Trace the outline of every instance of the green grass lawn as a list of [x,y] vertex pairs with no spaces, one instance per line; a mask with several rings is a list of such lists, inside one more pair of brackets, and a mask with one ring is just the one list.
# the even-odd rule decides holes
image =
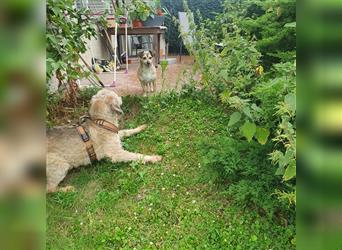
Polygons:
[[145,131],[122,142],[127,150],[147,154],[159,154],[163,156],[163,162],[144,165],[140,163],[113,164],[108,161],[101,161],[95,165],[82,168],[69,174],[63,185],[74,185],[77,191],[68,193],[54,193],[47,197],[47,249],[292,249],[291,236],[294,232],[294,226],[285,226],[264,217],[253,208],[243,209],[235,204],[225,192],[225,186],[215,181],[211,170],[202,166],[201,144],[208,139],[217,136],[229,136],[227,126],[230,116],[209,100],[200,97],[196,98],[185,95],[181,97],[173,94],[165,97],[154,97],[149,99],[128,97],[124,99],[126,114],[123,127],[132,128],[145,123],[150,126]]

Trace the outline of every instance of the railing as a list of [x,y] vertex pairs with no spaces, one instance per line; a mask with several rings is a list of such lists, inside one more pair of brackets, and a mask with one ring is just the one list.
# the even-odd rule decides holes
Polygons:
[[77,0],[76,3],[76,7],[79,8],[85,8],[89,9],[92,15],[102,15],[106,13],[110,14],[108,15],[113,15],[113,7],[112,2],[115,2],[111,0]]

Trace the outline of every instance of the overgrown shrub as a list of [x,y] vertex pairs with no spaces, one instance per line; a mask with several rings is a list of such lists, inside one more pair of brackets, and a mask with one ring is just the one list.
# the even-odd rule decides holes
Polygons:
[[189,0],[189,9],[195,14],[194,19],[196,25],[201,24],[208,32],[207,36],[217,43],[220,43],[224,37],[224,34],[227,29],[230,33],[234,29],[233,26],[237,25],[241,34],[247,39],[255,41],[255,47],[261,54],[261,59],[262,64],[266,69],[270,69],[273,64],[293,60],[296,53],[296,30],[292,27],[295,27],[296,13],[296,1],[290,0],[277,1],[273,0],[262,1],[258,0],[249,1],[241,0],[225,0],[218,9],[216,16],[209,16],[201,11],[196,12],[192,6],[191,1]]
[[65,93],[60,92],[50,93],[46,93],[47,107],[47,126],[52,127],[58,125],[62,125],[70,123],[74,124],[77,123],[80,116],[87,114],[91,97],[97,93],[101,88],[92,86],[91,87],[83,88],[78,91],[76,96],[78,105],[74,106],[65,100],[64,95]]
[[[273,179],[278,181],[279,186],[275,186],[273,191],[281,194],[281,198],[288,199],[291,203],[295,203],[296,150],[295,152],[296,130],[295,122],[296,110],[295,98],[296,78],[295,53],[293,44],[289,42],[285,50],[277,49],[283,43],[275,36],[290,36],[290,40],[295,40],[295,32],[293,28],[295,20],[293,5],[295,0],[277,1],[267,1],[263,4],[259,1],[233,1],[226,0],[224,4],[226,12],[218,15],[213,21],[203,20],[200,25],[196,25],[193,15],[185,2],[185,8],[188,12],[190,27],[190,32],[182,35],[186,42],[189,35],[193,38],[192,42],[186,45],[191,54],[195,57],[195,70],[199,71],[202,77],[198,83],[202,89],[208,89],[222,104],[232,111],[231,119],[227,125],[232,136],[239,140],[246,140],[252,143],[256,141],[263,145],[272,145],[263,153],[263,158],[271,158],[273,163],[278,165],[273,171]],[[265,57],[270,53],[284,54],[283,51],[287,53],[279,64],[277,60],[264,61]],[[246,23],[247,19],[256,25],[262,25],[266,27],[259,27],[259,33],[254,29],[249,29]],[[286,17],[282,18],[280,11],[283,5],[291,8],[283,12]],[[286,188],[286,196],[282,189],[285,180],[291,188]],[[261,50],[260,43],[265,45]],[[265,46],[267,38],[270,42]],[[286,26],[285,22],[290,22]]]
[[[66,90],[65,100],[76,107],[76,96],[78,88],[78,80],[86,76],[89,80],[92,73],[81,62],[82,59],[81,54],[87,52],[86,41],[97,36],[96,27],[96,22],[104,22],[103,17],[99,17],[99,20],[95,19],[92,17],[89,9],[82,8],[77,9],[74,0],[48,0],[46,6],[46,38],[47,46],[46,50],[47,54],[46,64],[47,70],[47,81],[49,85],[51,79],[55,76],[58,82],[58,88]],[[91,81],[94,82],[93,78]]]
[[[223,0],[212,0],[208,1],[198,0],[190,0],[189,5],[190,9],[194,12],[198,11],[206,18],[212,19],[216,16],[218,12],[222,12],[223,10],[222,6]],[[185,47],[184,47],[182,39],[179,39],[180,33],[175,22],[171,19],[165,19],[165,25],[169,28],[166,34],[166,38],[169,46],[169,53],[180,53],[180,46],[183,45],[183,53],[187,52]],[[162,6],[167,8],[172,16],[178,17],[178,12],[184,12],[183,4],[183,0],[161,0]],[[196,19],[196,23],[200,21],[199,19]]]
[[286,185],[279,185],[281,177],[275,177],[274,174],[277,169],[266,156],[271,149],[272,145],[270,144],[263,146],[255,142],[250,143],[238,140],[228,137],[216,137],[205,141],[202,145],[202,161],[204,166],[217,172],[217,180],[224,183],[226,187],[226,193],[234,199],[231,200],[242,208],[252,208],[256,209],[261,213],[267,215],[270,219],[274,219],[275,213],[282,213],[285,218],[292,218],[286,211],[287,206],[285,202],[274,200],[275,189],[280,188],[286,189]]

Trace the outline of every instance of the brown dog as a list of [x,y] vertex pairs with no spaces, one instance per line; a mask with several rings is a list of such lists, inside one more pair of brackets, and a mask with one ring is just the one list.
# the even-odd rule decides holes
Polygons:
[[144,94],[145,95],[149,94],[147,93],[152,93],[156,91],[156,82],[157,74],[156,69],[153,62],[154,58],[154,53],[151,51],[143,51],[139,53],[139,55],[140,65],[138,71],[138,78],[140,81]]

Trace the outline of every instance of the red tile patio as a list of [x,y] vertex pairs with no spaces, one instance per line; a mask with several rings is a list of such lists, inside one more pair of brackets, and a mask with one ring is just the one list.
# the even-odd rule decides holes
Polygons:
[[[139,64],[137,59],[133,59],[131,64],[129,66],[129,70],[127,74],[125,74],[125,71],[118,71],[117,76],[116,86],[111,88],[115,90],[120,96],[131,95],[141,95],[143,94],[141,86],[137,77],[137,72]],[[185,71],[189,72],[193,63],[192,57],[186,56],[182,56],[182,62],[180,62],[180,58],[177,56],[177,63],[168,65],[165,75],[165,86],[164,90],[171,89],[178,89],[185,83],[181,80],[185,78],[183,74]],[[101,80],[106,86],[110,86],[113,82],[113,72],[105,72],[98,75]],[[157,91],[161,91],[162,87],[162,78],[161,76],[162,72],[160,64],[157,69]],[[85,80],[81,82],[81,86],[89,85],[89,81]]]

